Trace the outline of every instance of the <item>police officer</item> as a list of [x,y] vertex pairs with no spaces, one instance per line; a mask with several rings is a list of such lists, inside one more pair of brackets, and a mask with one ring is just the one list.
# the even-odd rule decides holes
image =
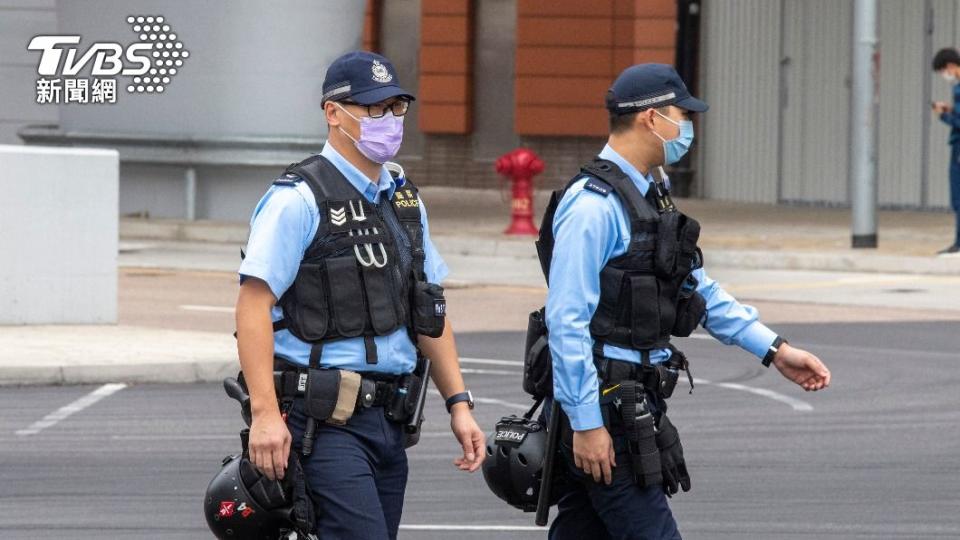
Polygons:
[[952,86],[953,96],[953,104],[942,102],[936,102],[932,104],[933,112],[938,115],[941,121],[951,127],[948,142],[951,148],[949,171],[951,206],[956,216],[955,238],[951,245],[937,253],[943,255],[960,253],[960,109],[960,85],[958,81],[960,77],[960,54],[954,48],[944,48],[937,52],[933,60],[933,69],[941,75]]
[[[445,320],[439,285],[449,271],[431,241],[425,208],[399,167],[383,165],[396,154],[402,140],[404,116],[415,97],[400,87],[395,69],[387,58],[367,52],[350,52],[334,60],[325,75],[322,104],[330,132],[321,153],[292,166],[268,190],[254,209],[245,257],[239,270],[241,284],[236,309],[239,357],[253,407],[248,449],[251,461],[270,479],[283,477],[291,450],[298,453],[316,507],[318,535],[325,539],[395,539],[399,525],[408,470],[404,426],[395,417],[404,415],[404,406],[393,407],[408,389],[401,383],[418,366],[418,352],[433,361],[431,377],[445,399],[452,430],[464,453],[453,461],[460,470],[475,472],[483,461],[483,434],[472,417],[473,400],[464,387],[451,327]],[[293,385],[275,385],[275,358],[280,374],[293,372]],[[290,411],[280,411],[277,395],[288,391],[294,397]],[[349,417],[345,423],[334,421],[338,412]]]
[[[610,116],[610,138],[596,160],[575,177],[556,206],[552,224],[553,242],[546,313],[554,380],[554,398],[559,401],[570,436],[562,449],[569,472],[576,480],[559,500],[558,514],[550,529],[550,538],[680,539],[664,491],[690,487],[678,440],[671,440],[673,456],[664,451],[661,434],[673,429],[663,414],[667,405],[652,389],[641,385],[642,394],[628,396],[637,414],[622,420],[627,394],[612,402],[606,397],[620,392],[628,377],[647,380],[646,372],[668,377],[686,366],[677,350],[669,344],[670,335],[688,335],[699,322],[719,342],[737,345],[777,368],[785,377],[810,392],[827,387],[831,374],[816,356],[788,344],[759,321],[756,309],[739,303],[703,272],[701,255],[695,245],[700,225],[675,210],[666,184],[654,182],[653,168],[678,161],[688,150],[694,136],[689,114],[708,110],[707,104],[691,96],[675,70],[669,65],[640,64],[623,71],[608,92],[606,103]],[[646,456],[631,455],[630,428],[642,426],[641,406],[658,416],[656,436],[664,471],[662,485],[641,485],[631,467],[646,467]],[[656,366],[670,365],[672,369],[656,371]],[[615,380],[607,380],[612,372],[622,374]]]

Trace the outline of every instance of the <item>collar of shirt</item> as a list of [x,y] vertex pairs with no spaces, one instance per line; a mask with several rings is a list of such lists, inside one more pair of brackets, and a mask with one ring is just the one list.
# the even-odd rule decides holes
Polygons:
[[604,149],[599,153],[598,157],[614,162],[633,182],[637,187],[643,196],[645,196],[653,179],[650,175],[645,176],[619,154],[608,145],[605,145]]
[[320,154],[329,160],[366,199],[374,204],[378,204],[380,192],[385,192],[385,196],[390,200],[393,196],[398,185],[385,167],[381,167],[379,182],[375,183],[371,181],[356,167],[344,158],[328,141],[324,146]]

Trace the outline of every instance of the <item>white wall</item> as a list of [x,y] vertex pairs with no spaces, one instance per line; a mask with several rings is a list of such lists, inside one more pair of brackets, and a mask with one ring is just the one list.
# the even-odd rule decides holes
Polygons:
[[112,150],[0,145],[0,290],[0,324],[94,324],[117,323],[118,182],[119,161],[117,152]]

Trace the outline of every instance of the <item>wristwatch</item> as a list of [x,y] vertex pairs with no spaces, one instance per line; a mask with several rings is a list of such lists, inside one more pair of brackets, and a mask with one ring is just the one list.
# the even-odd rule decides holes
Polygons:
[[462,402],[467,402],[469,410],[474,409],[474,402],[471,391],[467,390],[467,391],[452,395],[445,402],[446,408],[449,414],[450,413],[453,405]]
[[769,367],[777,353],[778,353],[781,346],[788,343],[786,340],[779,336],[778,335],[771,345],[767,352],[762,361],[762,366]]

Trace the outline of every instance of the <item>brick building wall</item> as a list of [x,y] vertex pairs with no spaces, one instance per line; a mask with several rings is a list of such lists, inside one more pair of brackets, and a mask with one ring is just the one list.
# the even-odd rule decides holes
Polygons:
[[[607,114],[603,105],[605,92],[618,73],[632,64],[644,62],[674,63],[678,0],[501,0],[484,4],[471,0],[420,0],[420,49],[416,54],[419,94],[412,113],[417,115],[421,140],[418,148],[402,152],[400,159],[409,173],[418,183],[499,189],[501,180],[494,171],[495,155],[521,145],[534,149],[546,163],[546,171],[537,177],[538,187],[559,188],[577,172],[579,165],[593,157],[602,147],[607,134]],[[513,17],[514,29],[491,38],[510,41],[513,51],[513,74],[501,81],[512,88],[512,96],[482,110],[475,105],[475,92],[481,82],[490,80],[478,59],[486,53],[480,33],[492,31],[480,22],[483,9],[503,9],[501,15]],[[495,141],[496,152],[490,153],[489,134],[479,133],[474,118],[482,115],[510,116],[514,136]],[[376,17],[378,0],[370,0],[370,17]],[[372,20],[366,27],[374,30],[379,26]],[[371,37],[365,43],[377,43]]]

